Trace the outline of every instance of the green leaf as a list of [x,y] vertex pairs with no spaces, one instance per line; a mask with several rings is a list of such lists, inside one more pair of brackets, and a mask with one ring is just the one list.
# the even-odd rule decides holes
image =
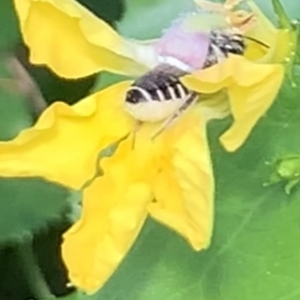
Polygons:
[[120,20],[124,12],[124,1],[122,0],[113,0],[115,1],[107,0],[76,0],[80,3],[86,7],[96,15],[104,20],[110,24],[114,25],[115,21]]
[[0,10],[1,14],[0,23],[1,32],[0,39],[0,49],[5,49],[15,42],[19,39],[18,23],[13,6],[13,1],[9,0],[2,0],[4,1],[0,1]]
[[274,11],[275,12],[277,17],[277,21],[279,28],[285,29],[292,30],[292,25],[290,19],[285,10],[283,6],[279,0],[272,0],[272,3]]
[[126,0],[126,12],[122,20],[119,22],[117,27],[120,33],[129,37],[141,39],[150,39],[158,37],[161,33],[162,29],[167,28],[170,24],[170,22],[185,12],[193,10],[194,5],[192,0],[166,0],[162,1],[160,0]]
[[68,198],[71,194],[70,191],[61,186],[47,182],[39,178],[29,178],[25,179],[15,178],[0,178],[0,244],[17,241],[18,240],[31,235],[43,229],[48,225],[60,220],[68,207]]
[[119,82],[123,80],[128,80],[133,79],[129,77],[124,75],[114,74],[109,72],[103,71],[105,72],[101,72],[101,73],[98,77],[96,82],[92,90],[91,89],[91,93],[93,93],[103,89],[109,86]]
[[0,10],[1,14],[0,23],[1,27],[0,42],[0,140],[7,140],[16,136],[20,130],[31,125],[32,121],[27,103],[24,97],[20,94],[15,81],[9,69],[11,65],[11,60],[12,56],[11,52],[15,44],[19,38],[17,19],[13,7],[13,1],[0,1]]
[[[299,1],[287,0],[279,0],[280,4],[286,11],[288,15],[291,19],[300,19],[300,3]],[[273,5],[271,0],[267,1],[263,0],[257,0],[255,1],[269,18],[276,22],[276,16],[274,12]]]

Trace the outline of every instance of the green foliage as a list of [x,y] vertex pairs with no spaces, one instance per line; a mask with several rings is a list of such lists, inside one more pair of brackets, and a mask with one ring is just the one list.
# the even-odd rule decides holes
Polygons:
[[7,0],[2,0],[0,3],[0,13],[1,11],[0,26],[1,30],[0,37],[0,49],[6,48],[6,49],[18,40],[19,36],[18,25],[17,18],[13,8],[13,1]]
[[0,243],[18,241],[25,236],[29,236],[41,229],[46,227],[48,223],[59,220],[67,205],[67,198],[69,195],[69,191],[58,185],[51,184],[38,178],[32,178],[22,179],[0,178]]
[[11,53],[15,45],[19,40],[19,35],[17,18],[13,8],[13,1],[4,0],[6,1],[0,1],[0,25],[1,29],[0,38],[0,139],[1,141],[10,139],[16,136],[20,130],[31,125],[32,123],[32,118],[29,113],[29,108],[25,101],[25,97],[21,95],[14,80],[13,75],[10,71],[10,65]]
[[191,11],[194,5],[192,0],[176,0],[176,4],[173,0],[163,0],[165,1],[157,0],[125,0],[126,6],[126,12],[123,19],[119,22],[117,27],[120,33],[126,36],[139,39],[148,39],[157,38],[163,29],[169,26],[170,23],[181,14],[185,12]]
[[[299,11],[300,4],[298,1],[290,0],[281,0],[280,2],[281,4],[284,8],[291,19],[300,19],[300,9]],[[267,15],[270,18],[275,21],[276,19],[276,15],[275,17],[272,3],[273,0],[266,1],[262,0],[256,0],[255,2],[258,4]]]
[[114,25],[116,21],[121,19],[123,15],[125,7],[124,6],[124,1],[122,0],[113,0],[115,1],[107,0],[96,0],[98,1],[90,0],[78,0],[78,2],[79,2],[86,7],[96,15],[100,18],[101,18],[110,24]]

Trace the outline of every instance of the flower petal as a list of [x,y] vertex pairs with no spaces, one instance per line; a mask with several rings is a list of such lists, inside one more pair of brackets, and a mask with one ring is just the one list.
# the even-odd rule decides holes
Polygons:
[[234,120],[233,124],[221,137],[221,142],[228,151],[234,151],[242,145],[259,119],[268,109],[274,100],[280,88],[284,75],[284,66],[277,64],[259,64],[253,63],[242,57],[236,56],[230,56],[228,59],[221,63],[205,70],[183,77],[182,80],[187,87],[200,93],[213,93],[223,88],[227,88],[231,110]]
[[62,77],[75,78],[86,76],[104,70],[136,76],[144,73],[147,69],[143,62],[151,64],[156,61],[155,53],[151,44],[141,44],[126,40],[120,36],[107,24],[102,20],[98,18],[78,3],[73,0],[55,1],[57,0],[14,0],[18,16],[20,20],[21,31],[24,39],[30,50],[30,58],[32,63],[37,64],[45,64]]
[[[254,1],[248,1],[247,3],[256,16],[256,21],[252,27],[247,33],[247,35],[270,46],[267,50],[265,47],[264,55],[259,57],[256,61],[262,63],[287,63],[292,60],[295,53],[295,49],[297,45],[297,39],[296,32],[287,18],[280,3],[277,1],[273,1],[274,8],[279,15],[279,21],[281,20],[282,25],[280,29],[276,28],[266,16],[262,12],[258,6],[256,5]],[[256,46],[250,47],[249,52],[250,54],[255,48],[259,48],[258,44]]]
[[48,108],[43,114],[35,126],[20,133],[18,137],[12,141],[0,143],[0,172],[1,176],[17,177],[40,176],[52,181],[58,182],[76,189],[81,187],[84,182],[92,177],[95,172],[97,157],[100,151],[131,131],[133,124],[133,120],[124,112],[123,105],[124,94],[130,83],[128,82],[123,82],[90,96],[73,106],[69,106],[64,103],[57,102]]
[[188,240],[194,249],[199,250],[209,247],[212,232],[213,222],[213,197],[214,185],[211,162],[208,147],[206,133],[205,122],[199,120],[199,114],[188,116],[189,120],[181,123],[187,128],[170,147],[169,152],[165,154],[165,161],[163,166],[153,185],[156,202],[149,204],[148,211],[153,218],[175,230]]
[[243,144],[253,128],[260,118],[260,117],[264,115],[274,101],[283,81],[284,74],[284,70],[283,66],[277,65],[265,65],[263,70],[257,70],[257,75],[258,82],[254,85],[248,87],[238,86],[232,87],[228,89],[232,112],[234,121],[231,127],[222,135],[220,139],[227,151],[234,151]]
[[150,182],[157,172],[157,165],[154,160],[155,146],[151,147],[152,143],[150,139],[142,141],[144,135],[139,135],[133,149],[132,138],[126,138],[119,146],[113,156],[102,159],[100,163],[104,175],[96,179],[84,193],[82,218],[65,235],[65,240],[62,247],[63,251],[63,257],[69,272],[69,277],[74,285],[88,292],[93,292],[101,287],[117,267],[135,240],[147,215],[146,206],[153,198]]
[[63,258],[69,273],[69,278],[73,285],[89,293],[93,293],[102,287],[118,266],[134,242],[147,216],[146,205],[152,198],[150,187],[145,184],[137,183],[127,186],[120,182],[124,177],[114,178],[105,175],[94,181],[90,187],[84,192],[83,205],[83,214],[80,220],[70,229],[65,233],[62,248]]

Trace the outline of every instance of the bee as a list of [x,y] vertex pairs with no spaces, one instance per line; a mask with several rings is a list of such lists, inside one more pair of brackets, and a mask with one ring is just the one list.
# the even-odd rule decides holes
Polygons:
[[163,130],[169,126],[189,107],[198,99],[198,94],[188,89],[180,82],[179,78],[188,72],[170,64],[160,64],[155,68],[139,78],[134,82],[127,93],[125,103],[127,110],[134,118],[140,122],[158,122],[164,120],[166,120],[158,131],[153,134],[152,138],[154,138],[160,134]]
[[[126,100],[127,108],[132,111],[139,120],[145,122],[158,122],[166,118],[175,111],[180,110],[182,103],[182,98],[189,102],[193,98],[195,97],[196,93],[189,90],[180,82],[179,78],[187,73],[187,72],[172,65],[168,64],[161,64],[136,80],[132,85],[126,96]],[[149,111],[153,112],[149,117]]]
[[[204,69],[214,65],[227,58],[229,54],[244,55],[246,48],[246,39],[256,40],[245,36],[236,28],[228,26],[222,28],[221,26],[201,32],[197,31],[188,31],[184,30],[183,25],[184,19],[177,22],[169,29],[165,33],[158,43],[157,50],[160,60],[160,64],[145,74],[134,81],[127,92],[125,100],[125,108],[134,118],[140,122],[157,122],[164,121],[158,131],[154,133],[153,138],[157,136],[165,129],[169,126],[189,108],[199,101],[201,101],[201,96],[194,91],[190,90],[181,83],[180,77],[190,73],[197,69]],[[243,18],[239,26],[253,22],[251,14]],[[256,41],[263,45],[263,43]]]

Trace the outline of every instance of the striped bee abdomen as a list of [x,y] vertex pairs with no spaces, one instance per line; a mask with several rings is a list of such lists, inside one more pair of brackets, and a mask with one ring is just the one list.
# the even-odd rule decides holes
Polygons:
[[161,64],[136,80],[132,85],[126,95],[125,104],[126,109],[133,117],[141,121],[148,122],[157,122],[165,119],[174,113],[183,105],[186,100],[193,92],[188,90],[179,80],[179,77],[185,75],[186,72],[174,66],[166,64]]

